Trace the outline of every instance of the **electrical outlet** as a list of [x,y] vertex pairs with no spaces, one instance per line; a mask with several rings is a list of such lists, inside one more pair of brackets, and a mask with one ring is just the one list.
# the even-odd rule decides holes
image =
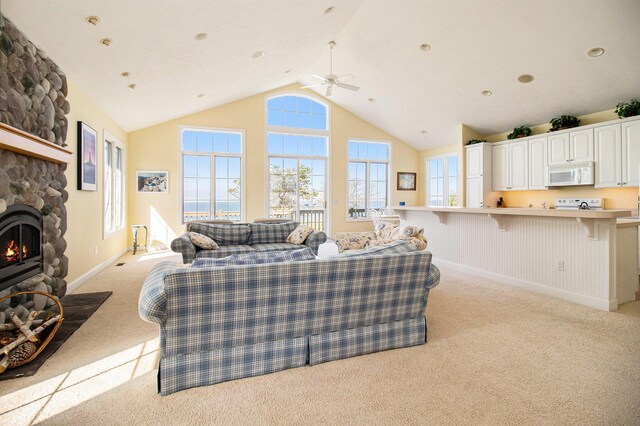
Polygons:
[[565,262],[563,261],[558,261],[557,267],[558,271],[565,271]]
[[98,246],[96,246],[98,245],[94,246],[94,255],[97,255],[98,253]]

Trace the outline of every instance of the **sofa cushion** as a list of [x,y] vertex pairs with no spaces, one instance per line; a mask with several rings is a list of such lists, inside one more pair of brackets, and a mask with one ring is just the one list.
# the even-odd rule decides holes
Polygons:
[[203,234],[195,232],[188,232],[188,236],[190,240],[193,244],[201,249],[212,250],[218,249],[218,245],[214,240]]
[[291,232],[297,227],[299,223],[291,221],[293,222],[279,223],[252,223],[248,225],[250,228],[250,234],[248,238],[248,245],[268,243],[284,243]]
[[187,223],[187,232],[196,232],[207,236],[215,241],[219,246],[240,245],[248,244],[249,235],[251,231],[247,224],[222,224],[204,223],[195,221]]
[[305,240],[314,230],[311,226],[303,224],[299,224],[288,236],[285,241],[288,243],[299,245],[303,244]]
[[355,250],[349,250],[332,257],[348,257],[371,256],[386,255],[391,254],[412,252],[417,250],[414,246],[405,240],[397,240],[385,244],[365,249]]
[[243,254],[239,254],[217,259],[211,258],[206,259],[202,258],[196,259],[191,266],[198,268],[205,267],[211,267],[235,265],[243,265],[273,263],[316,260],[316,258],[311,249],[307,247],[305,248],[274,253],[268,252],[255,252]]
[[236,254],[248,253],[256,251],[249,245],[232,245],[230,246],[220,246],[219,249],[213,250],[201,250],[196,253],[195,257],[196,259],[203,258],[220,258]]
[[301,249],[299,245],[284,243],[265,243],[263,244],[255,244],[251,246],[255,251],[259,252],[276,251],[281,251]]

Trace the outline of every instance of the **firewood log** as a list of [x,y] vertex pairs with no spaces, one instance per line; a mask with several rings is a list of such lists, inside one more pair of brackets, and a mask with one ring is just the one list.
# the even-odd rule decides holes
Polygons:
[[17,326],[20,331],[29,341],[34,342],[34,343],[38,341],[38,339],[26,324],[21,321],[19,317],[14,313],[16,312],[11,312],[10,316],[15,325]]

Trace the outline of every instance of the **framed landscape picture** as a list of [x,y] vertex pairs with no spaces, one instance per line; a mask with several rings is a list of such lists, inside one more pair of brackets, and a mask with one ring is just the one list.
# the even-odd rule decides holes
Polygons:
[[136,171],[136,178],[137,192],[142,193],[168,193],[169,175],[169,171]]
[[408,172],[397,172],[397,190],[403,190],[416,191],[416,173]]
[[97,191],[97,132],[85,123],[78,121],[77,127],[78,141],[77,158],[78,156],[78,190]]

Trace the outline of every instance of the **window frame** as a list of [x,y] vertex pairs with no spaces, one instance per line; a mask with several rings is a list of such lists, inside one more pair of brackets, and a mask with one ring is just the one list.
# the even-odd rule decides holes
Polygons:
[[[346,193],[346,208],[345,213],[347,222],[372,222],[373,220],[369,214],[369,202],[370,163],[381,164],[387,164],[387,192],[388,196],[386,209],[390,208],[393,202],[393,195],[391,181],[393,162],[393,145],[390,140],[386,140],[367,138],[347,138],[346,149]],[[351,162],[366,163],[365,178],[366,187],[365,192],[366,216],[358,218],[353,218],[349,217],[349,166]],[[353,159],[349,157],[349,142],[355,142],[383,144],[387,145],[388,158],[386,162],[381,160]]]
[[[289,158],[297,159],[298,168],[301,159],[320,159],[325,161],[325,228],[324,232],[329,236],[331,229],[331,128],[331,107],[330,103],[320,98],[312,96],[305,92],[301,91],[287,91],[270,94],[264,98],[264,124],[265,128],[263,145],[264,149],[264,158],[265,170],[264,174],[265,188],[265,216],[270,217],[270,157]],[[285,96],[293,96],[306,98],[312,101],[318,103],[326,108],[326,129],[322,130],[293,127],[268,125],[268,103],[271,99]],[[293,154],[270,154],[268,150],[268,134],[275,133],[302,136],[320,136],[326,138],[327,143],[326,152],[326,156],[321,156]]]
[[[103,233],[103,241],[122,231],[126,228],[127,221],[126,212],[126,183],[127,179],[126,158],[126,145],[118,138],[106,129],[103,129],[103,134],[102,157],[102,193],[102,211]],[[122,184],[121,193],[121,209],[122,218],[120,226],[117,226],[116,217],[116,205],[115,201],[116,191],[116,178],[115,174],[116,166],[116,154],[118,147],[121,151],[122,158],[121,173],[121,180]],[[107,169],[105,151],[108,142],[111,144],[111,172],[110,176],[111,184],[110,190],[111,196],[111,204],[110,213],[113,226],[109,229],[106,228],[106,209],[107,193],[106,189]],[[96,161],[97,165],[101,162]]]
[[[449,158],[453,157],[457,157],[456,179],[457,185],[458,207],[461,207],[461,157],[458,152],[450,152],[426,158],[425,159],[425,205],[428,207],[450,207],[448,204],[448,198],[450,194],[449,189]],[[430,204],[431,194],[431,183],[430,162],[433,160],[443,160],[443,206],[435,206]],[[446,205],[444,202],[445,198],[447,201]]]
[[[215,210],[215,157],[225,157],[240,158],[240,166],[241,182],[240,189],[241,193],[240,200],[240,218],[239,222],[244,222],[246,215],[246,170],[245,166],[246,148],[245,129],[239,129],[215,127],[184,125],[179,125],[177,137],[178,143],[179,201],[180,205],[179,210],[178,224],[182,226],[188,224],[184,220],[184,155],[201,156],[208,156],[210,160],[211,183],[210,186],[210,214],[216,210],[211,211],[212,206]],[[186,151],[182,150],[182,136],[184,132],[189,130],[228,133],[239,133],[241,136],[241,154],[233,153]]]

